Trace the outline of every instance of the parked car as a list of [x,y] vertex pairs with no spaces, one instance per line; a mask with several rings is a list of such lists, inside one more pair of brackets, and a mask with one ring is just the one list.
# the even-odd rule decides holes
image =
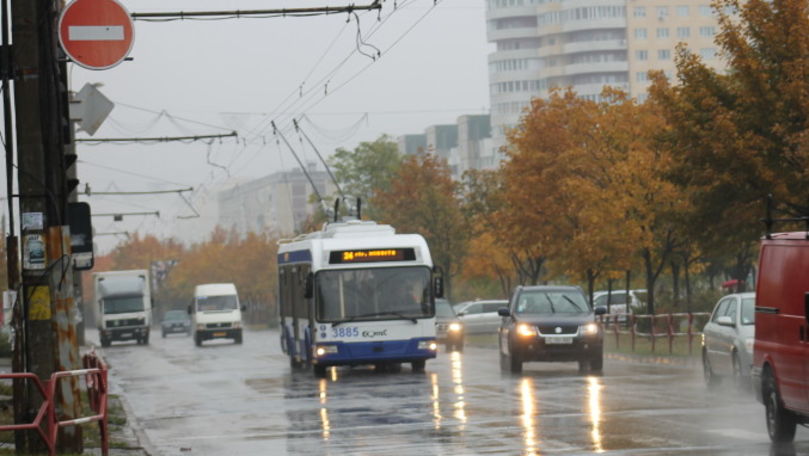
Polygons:
[[765,406],[765,415],[768,433],[772,442],[791,442],[794,438],[797,424],[809,424],[809,319],[809,242],[806,231],[789,233],[773,234],[762,240],[756,284],[755,323],[755,337],[753,357],[752,382],[755,395]]
[[181,310],[171,310],[166,312],[161,323],[161,329],[162,337],[165,338],[167,334],[176,333],[184,333],[188,337],[191,333],[191,321],[187,311]]
[[[597,291],[593,293],[593,307],[604,307],[610,315],[618,315],[618,321],[626,321],[626,314],[637,312],[643,313],[645,311],[646,289],[639,289],[629,290],[629,300],[627,300],[627,291],[625,290],[612,290],[611,292],[607,290]],[[627,308],[627,302],[629,302],[629,308]]]
[[596,319],[596,315],[603,315],[606,311],[604,307],[591,308],[580,288],[569,286],[521,286],[516,289],[508,307],[501,308],[498,313],[503,317],[499,332],[500,369],[514,373],[521,373],[524,361],[578,361],[580,372],[590,371],[601,372],[603,365],[603,331]]
[[722,378],[732,378],[737,386],[743,387],[749,384],[753,353],[755,326],[754,327],[755,293],[750,292],[729,295],[722,298],[716,304],[710,319],[706,324],[703,330],[702,343],[702,354],[703,370],[706,383],[710,388],[719,384]]
[[458,318],[448,300],[440,298],[435,300],[436,310],[436,338],[439,343],[444,343],[447,352],[454,350],[459,351],[463,351],[464,339],[464,329],[463,324]]
[[498,309],[508,305],[508,300],[479,300],[461,303],[454,307],[457,315],[463,324],[466,334],[495,334],[500,326],[501,318],[498,314]]

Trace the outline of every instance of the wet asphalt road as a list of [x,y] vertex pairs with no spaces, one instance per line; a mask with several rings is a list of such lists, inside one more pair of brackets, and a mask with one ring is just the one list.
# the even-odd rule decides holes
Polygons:
[[579,376],[575,363],[527,363],[522,376],[500,373],[496,349],[467,347],[463,353],[440,353],[436,360],[428,361],[426,372],[414,375],[406,364],[400,373],[378,373],[369,368],[339,368],[321,381],[308,372],[293,371],[279,349],[277,331],[247,332],[242,346],[226,341],[208,342],[199,349],[185,336],[153,337],[151,345],[117,344],[101,351],[111,366],[112,391],[124,395],[149,449],[160,455],[487,455],[591,454],[640,455],[776,455],[809,454],[809,430],[799,428],[795,445],[783,448],[771,447],[765,430],[763,407],[749,395],[723,385],[717,393],[707,393],[698,368],[636,363],[607,359],[603,376]]

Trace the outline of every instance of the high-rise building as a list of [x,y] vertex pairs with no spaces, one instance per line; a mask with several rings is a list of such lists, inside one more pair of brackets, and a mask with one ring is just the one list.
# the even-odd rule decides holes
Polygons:
[[603,87],[607,85],[623,89],[642,101],[649,84],[648,70],[662,70],[669,78],[675,74],[674,56],[677,43],[683,43],[713,66],[720,67],[722,62],[717,59],[714,39],[718,26],[708,0],[487,0],[488,40],[496,45],[496,50],[489,55],[490,95],[492,138],[495,148],[505,144],[505,132],[518,124],[523,111],[534,97],[547,97],[550,89],[570,87],[581,97],[598,100]]
[[[291,171],[279,172],[251,181],[239,184],[227,190],[221,191],[218,196],[219,216],[219,225],[227,229],[235,229],[241,233],[254,232],[258,233],[267,232],[283,235],[290,235],[301,229],[304,222],[319,209],[319,203],[313,201],[310,196],[315,193],[305,174],[299,168]],[[312,164],[307,171],[323,199],[335,193],[335,188],[325,171],[317,171]]]

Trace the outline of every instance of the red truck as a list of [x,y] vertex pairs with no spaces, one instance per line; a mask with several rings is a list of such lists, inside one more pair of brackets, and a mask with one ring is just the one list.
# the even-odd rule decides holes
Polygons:
[[794,438],[797,425],[809,423],[809,231],[769,234],[761,242],[756,294],[755,338],[752,373],[753,387],[757,399],[765,405],[768,432],[772,442],[791,442]]

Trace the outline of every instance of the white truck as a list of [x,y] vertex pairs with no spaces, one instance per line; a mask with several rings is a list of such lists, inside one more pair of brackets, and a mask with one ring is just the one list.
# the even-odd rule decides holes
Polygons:
[[148,344],[149,340],[150,327],[152,322],[152,300],[150,290],[149,274],[147,270],[127,270],[121,271],[98,272],[93,274],[94,292],[94,307],[97,313],[96,321],[102,346],[107,347],[114,341],[134,340],[139,344]]

